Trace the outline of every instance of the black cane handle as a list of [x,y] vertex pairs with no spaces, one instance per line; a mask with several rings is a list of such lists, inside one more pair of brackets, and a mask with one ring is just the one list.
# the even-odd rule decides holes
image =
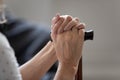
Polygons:
[[92,30],[87,30],[89,31],[85,31],[84,41],[85,39],[85,41],[88,40],[93,40],[94,36],[94,31]]

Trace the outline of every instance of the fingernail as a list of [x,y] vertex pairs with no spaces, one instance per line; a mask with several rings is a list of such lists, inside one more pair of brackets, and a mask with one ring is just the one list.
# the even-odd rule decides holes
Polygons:
[[52,24],[55,24],[57,21],[58,19],[59,21],[60,15],[58,12],[52,20],[53,21]]
[[54,20],[58,19],[60,15],[57,13],[54,18]]
[[59,17],[60,15],[60,13],[56,13],[56,17]]
[[57,12],[54,18],[53,16],[53,20],[54,20],[60,16],[59,12],[58,14]]

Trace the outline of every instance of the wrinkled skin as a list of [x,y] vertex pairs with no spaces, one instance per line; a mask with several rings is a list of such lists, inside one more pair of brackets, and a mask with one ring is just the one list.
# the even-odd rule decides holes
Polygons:
[[[55,24],[54,22],[56,21],[53,21],[52,30],[51,36],[53,41],[56,52],[56,55],[58,60],[61,65],[66,65],[66,64],[70,66],[77,66],[81,57],[82,53],[82,49],[84,40],[84,33],[83,26],[84,28],[83,24],[81,28],[82,29],[75,28],[82,25],[79,25],[80,23],[80,22],[73,20],[72,20],[65,22],[65,19],[68,19],[66,18],[61,17]],[[71,23],[71,21],[75,21],[73,22],[72,23],[73,27],[71,30],[59,32],[61,28],[63,31],[64,29],[62,28],[64,28]]]

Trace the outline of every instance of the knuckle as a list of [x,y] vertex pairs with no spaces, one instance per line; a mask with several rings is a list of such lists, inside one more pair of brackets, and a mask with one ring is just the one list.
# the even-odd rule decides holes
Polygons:
[[84,28],[86,25],[85,23],[81,23],[81,24]]
[[76,17],[73,19],[77,22],[79,22],[80,21],[78,17]]
[[60,21],[63,22],[64,20],[65,19],[61,17]]
[[75,26],[76,25],[79,23],[74,19],[73,18],[72,22]]
[[73,18],[69,15],[66,17],[68,21],[71,21],[72,19]]

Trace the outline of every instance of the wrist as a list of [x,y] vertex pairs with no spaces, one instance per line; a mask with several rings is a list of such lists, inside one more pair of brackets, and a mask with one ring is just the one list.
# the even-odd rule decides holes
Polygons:
[[69,64],[65,64],[61,63],[63,64],[59,63],[58,70],[57,71],[57,75],[59,75],[59,78],[54,80],[74,80],[75,78],[76,73],[78,68],[78,66],[73,66]]
[[77,66],[72,66],[68,64],[65,64],[61,63],[63,64],[59,63],[58,69],[56,74],[54,80],[75,80],[75,76],[77,71]]
[[66,71],[66,73],[69,72],[67,73],[72,73],[72,75],[75,75],[78,69],[78,65],[77,64],[75,65],[67,63],[59,63],[59,66],[57,66],[61,69]]

